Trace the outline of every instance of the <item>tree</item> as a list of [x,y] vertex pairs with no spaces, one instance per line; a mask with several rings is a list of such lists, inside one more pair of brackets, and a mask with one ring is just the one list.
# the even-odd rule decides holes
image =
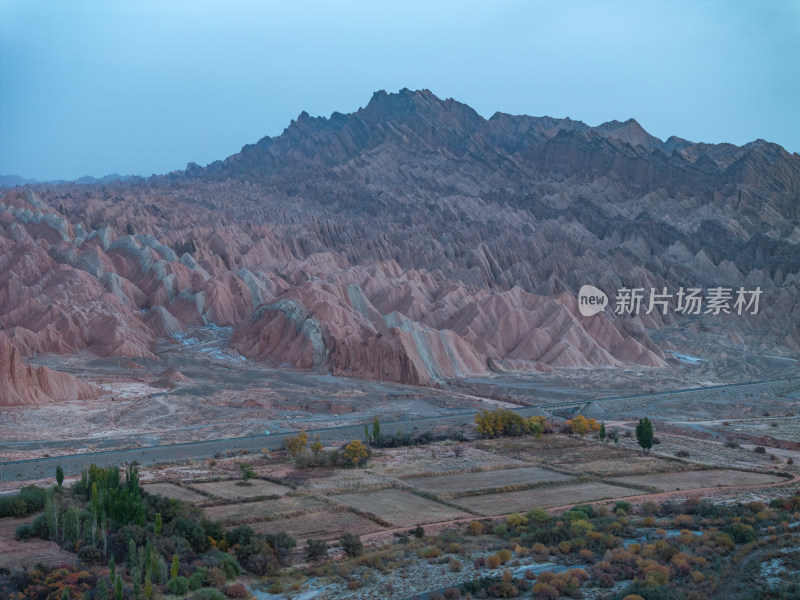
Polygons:
[[344,450],[343,455],[346,461],[356,467],[365,463],[369,456],[369,452],[365,445],[360,440],[354,440],[347,444]]
[[170,574],[172,579],[176,579],[178,577],[179,569],[179,556],[176,552],[173,556]]
[[108,586],[105,577],[99,577],[97,582],[96,591],[97,592],[96,596],[98,600],[108,600]]
[[652,448],[654,433],[653,425],[647,417],[640,419],[637,425],[635,432],[636,439],[639,445],[646,451]]
[[250,466],[249,464],[245,463],[240,463],[239,466],[240,472],[242,479],[242,483],[247,483],[249,479],[255,477],[256,473]]
[[597,423],[595,419],[593,418],[586,419],[583,415],[578,415],[574,418],[566,421],[566,424],[572,433],[580,435],[582,437],[589,433],[600,430],[601,425]]
[[305,554],[306,559],[311,562],[325,558],[327,555],[328,549],[328,545],[323,539],[311,539],[307,540]]
[[381,437],[381,433],[380,422],[377,415],[373,417],[372,426],[372,436],[371,441],[374,443],[379,441]]
[[546,424],[546,418],[543,416],[532,416],[528,418],[526,424],[526,428],[528,432],[538,439],[542,437],[540,436],[545,432]]
[[482,437],[515,436],[519,436],[529,432],[536,433],[531,428],[531,423],[512,410],[501,408],[491,410],[483,410],[475,416],[476,428]]
[[323,449],[323,445],[320,438],[320,434],[316,434],[314,442],[309,446],[315,458],[318,459],[319,455]]
[[340,540],[340,543],[343,549],[348,556],[353,557],[359,556],[363,550],[363,545],[358,535],[351,533],[344,533]]
[[605,424],[603,421],[600,426],[599,436],[601,443],[605,442],[607,436],[606,431]]
[[63,483],[64,477],[64,473],[63,469],[60,464],[56,468],[56,478],[57,484],[59,489],[61,489]]
[[308,443],[308,435],[305,431],[301,431],[298,435],[287,438],[286,442],[286,446],[290,456],[293,458],[299,457],[305,449]]
[[155,518],[154,529],[154,533],[156,536],[160,536],[162,531],[163,525],[163,519],[161,513],[156,513]]

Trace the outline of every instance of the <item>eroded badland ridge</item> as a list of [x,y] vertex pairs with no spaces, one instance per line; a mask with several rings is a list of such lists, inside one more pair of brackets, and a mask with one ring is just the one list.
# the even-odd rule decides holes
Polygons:
[[[467,106],[420,90],[376,93],[364,109],[320,119],[302,113],[279,137],[265,138],[222,161],[156,177],[114,183],[41,185],[4,189],[0,207],[0,388],[5,406],[89,397],[104,392],[67,374],[27,366],[23,359],[81,353],[157,361],[163,341],[180,339],[196,327],[231,328],[222,352],[273,365],[424,386],[504,372],[539,372],[562,368],[627,367],[679,368],[672,352],[701,359],[691,366],[697,378],[715,381],[767,378],[773,365],[794,370],[800,345],[800,157],[762,139],[743,146],[695,143],[673,137],[664,142],[650,135],[634,120],[590,127],[577,120],[495,114],[488,121]],[[730,287],[762,290],[759,314],[683,315],[672,312],[617,316],[610,310],[588,318],[580,315],[575,294],[583,284],[592,284],[612,295],[619,288]],[[160,387],[180,385],[181,372],[165,370]]]

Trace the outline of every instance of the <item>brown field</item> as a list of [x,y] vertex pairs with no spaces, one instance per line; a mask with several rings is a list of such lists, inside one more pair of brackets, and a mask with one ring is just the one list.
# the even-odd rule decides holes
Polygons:
[[198,493],[188,488],[170,483],[155,483],[142,486],[145,491],[151,494],[157,494],[169,498],[183,501],[191,503],[197,503],[210,500],[209,498]]
[[275,533],[283,531],[300,540],[311,538],[319,538],[327,541],[338,540],[341,535],[346,532],[362,535],[379,531],[384,528],[368,519],[347,511],[332,512],[328,511],[321,511],[299,516],[265,522],[254,523],[250,526],[258,533]]
[[415,495],[409,492],[395,489],[389,489],[362,493],[331,496],[336,500],[355,509],[369,513],[398,526],[411,526],[419,524],[469,517],[470,515],[448,506]]
[[14,533],[17,527],[24,523],[30,523],[32,517],[25,518],[6,518],[0,519],[0,568],[13,568],[27,566],[29,567],[38,563],[48,566],[56,566],[64,564],[76,565],[76,555],[60,549],[56,543],[35,538],[23,541],[14,540]]
[[570,476],[537,467],[520,468],[478,472],[472,472],[435,476],[410,478],[403,480],[417,489],[449,495],[471,491],[498,488],[509,486],[532,484],[547,482],[561,482],[571,480]]
[[493,450],[494,452],[544,466],[552,466],[578,475],[591,474],[602,476],[641,474],[679,469],[681,464],[664,457],[656,457],[638,452],[631,452],[631,448],[622,447],[628,440],[621,437],[619,447],[612,443],[600,444],[593,439],[563,434],[546,435],[538,440],[528,437],[485,440],[479,442],[479,447]]
[[642,475],[669,471],[673,471],[680,466],[675,461],[667,460],[653,456],[634,456],[630,451],[625,458],[619,457],[613,457],[559,465],[561,469],[580,475],[588,474],[603,477],[615,477],[633,475]]
[[209,520],[217,520],[226,526],[257,521],[264,521],[303,514],[307,512],[318,511],[326,507],[323,502],[314,498],[306,496],[285,496],[280,498],[260,501],[208,507],[202,511]]
[[[378,475],[388,477],[409,477],[424,473],[432,473],[465,472],[474,469],[500,469],[530,466],[529,463],[494,452],[481,449],[472,444],[445,443],[419,447],[406,447],[380,450],[370,461],[369,470]],[[459,457],[455,449],[460,446],[463,451]]]
[[643,476],[636,476],[620,478],[615,481],[625,484],[650,486],[661,491],[668,491],[725,486],[751,486],[766,485],[783,481],[781,477],[766,474],[729,470],[713,470],[709,471],[696,471],[658,474]]
[[637,491],[630,489],[608,484],[591,482],[589,483],[571,484],[548,487],[543,487],[513,492],[481,495],[463,498],[455,501],[461,506],[468,510],[487,516],[527,511],[536,508],[546,508],[590,501],[634,495]]
[[375,474],[370,467],[363,469],[334,469],[330,470],[314,469],[295,469],[281,479],[307,491],[325,493],[350,493],[383,488],[392,486],[395,479]]
[[278,495],[284,495],[292,490],[287,487],[267,481],[259,479],[252,479],[247,483],[250,485],[240,485],[240,481],[231,480],[226,481],[199,483],[192,483],[191,487],[196,490],[203,492],[217,498],[227,500],[235,500]]

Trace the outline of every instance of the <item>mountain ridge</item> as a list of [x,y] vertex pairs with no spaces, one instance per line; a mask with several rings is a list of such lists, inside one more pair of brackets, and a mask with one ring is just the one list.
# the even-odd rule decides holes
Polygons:
[[[376,92],[366,106],[350,114],[313,117],[304,112],[278,137],[265,137],[221,161],[146,179],[86,184],[45,184],[8,190],[0,203],[0,325],[21,356],[87,350],[101,356],[127,355],[156,360],[156,342],[199,326],[232,327],[231,351],[272,364],[421,385],[444,385],[453,378],[490,376],[496,370],[527,372],[577,368],[670,367],[669,350],[706,356],[696,369],[723,369],[741,376],[753,368],[729,358],[741,349],[792,356],[800,351],[800,158],[764,141],[739,146],[695,144],[676,138],[658,141],[632,119],[590,127],[577,120],[495,114],[486,120],[467,105],[422,91]],[[756,315],[615,314],[612,309],[588,319],[579,313],[575,295],[588,282],[606,291],[612,307],[620,288],[740,287],[763,290],[762,310]]]

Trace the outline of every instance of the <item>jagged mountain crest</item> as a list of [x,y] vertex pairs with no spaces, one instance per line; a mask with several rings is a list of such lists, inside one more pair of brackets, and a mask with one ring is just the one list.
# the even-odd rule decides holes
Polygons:
[[[469,164],[476,179],[487,177],[486,160],[499,162],[520,181],[532,181],[544,173],[557,172],[589,179],[601,176],[623,178],[637,185],[652,188],[669,184],[708,187],[716,185],[754,185],[795,196],[800,188],[800,158],[760,139],[741,147],[730,144],[697,144],[671,136],[665,143],[646,132],[636,120],[611,121],[592,127],[578,120],[495,113],[488,121],[467,105],[451,99],[441,100],[428,90],[402,90],[397,93],[376,92],[366,106],[350,114],[334,113],[329,118],[313,117],[304,111],[277,137],[265,137],[222,161],[217,161],[204,168],[191,164],[184,175],[218,180],[230,177],[267,182],[302,180],[309,186],[308,175],[324,178],[342,176],[328,171],[385,158],[379,150],[390,148],[400,156],[411,153],[418,161],[425,155],[435,155],[441,164],[436,169],[448,168],[447,162]],[[775,168],[764,171],[765,163]]]

